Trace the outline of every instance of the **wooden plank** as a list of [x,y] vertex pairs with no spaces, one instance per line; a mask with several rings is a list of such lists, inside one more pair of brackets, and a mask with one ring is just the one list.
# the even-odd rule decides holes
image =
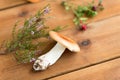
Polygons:
[[[11,30],[13,26],[16,21],[17,20],[21,20],[21,21],[25,18],[34,14],[41,8],[45,5],[50,4],[51,4],[51,8],[52,10],[50,16],[53,17],[51,21],[51,18],[48,22],[48,26],[49,25],[53,27],[57,26],[58,25],[69,25],[70,27],[74,27],[73,23],[71,19],[73,19],[73,14],[66,12],[62,9],[64,8],[60,6],[60,4],[61,0],[58,0],[54,1],[41,1],[40,3],[34,4],[30,4],[14,8],[6,10],[0,11],[0,29],[2,32],[0,33],[4,33],[0,35],[1,36],[10,36]],[[105,10],[99,13],[99,15],[94,18],[88,21],[91,22],[92,22],[106,18],[120,14],[120,10],[119,3],[120,5],[120,0],[114,1],[105,0],[103,4],[104,4],[105,8]],[[76,0],[76,3],[82,3],[82,0],[81,1]],[[83,0],[85,2],[90,1],[88,0]],[[4,28],[5,26],[7,30],[4,30]],[[10,37],[7,37],[4,39],[8,38]],[[56,23],[56,24],[54,23],[55,21]],[[8,29],[9,31],[9,32],[7,31]],[[0,40],[1,42],[1,38]],[[111,6],[113,7],[110,7]]]
[[[109,2],[109,0],[104,0],[106,1],[104,4],[106,9],[102,12],[95,18],[94,17],[93,21],[100,20],[105,18],[109,18],[108,19],[93,23],[89,24],[90,27],[89,27],[87,31],[83,32],[78,31],[73,27],[71,27],[65,31],[61,32],[61,33],[70,37],[80,43],[81,42],[86,41],[84,40],[90,41],[90,44],[86,46],[80,45],[81,49],[81,52],[77,54],[73,54],[67,50],[65,52],[61,58],[55,65],[51,66],[48,70],[40,72],[35,73],[31,71],[32,64],[24,64],[23,65],[17,64],[16,60],[15,60],[13,55],[11,54],[0,56],[1,61],[0,62],[0,70],[1,80],[27,80],[35,80],[47,78],[59,74],[72,70],[88,65],[102,61],[113,57],[120,56],[119,51],[120,53],[120,48],[119,50],[120,44],[120,37],[119,39],[120,33],[120,29],[119,24],[120,20],[120,16],[112,17],[114,18],[110,18],[108,17],[114,16],[120,14],[120,8],[119,6],[120,0]],[[24,19],[21,17],[26,17],[36,12],[38,9],[47,4],[44,0],[43,2],[36,4],[31,4],[20,7],[15,8],[3,11],[0,12],[0,42],[5,39],[9,39],[10,38],[10,34],[12,29],[12,25],[13,25],[16,19]],[[50,2],[52,10],[52,12],[51,16],[55,16],[52,20],[48,21],[48,25],[54,27],[57,25],[63,25],[68,24],[71,26],[73,26],[72,20],[71,19],[73,18],[72,14],[66,15],[67,13],[63,11],[62,7],[57,4],[61,3],[59,1],[57,2]],[[112,5],[116,5],[117,6],[110,7],[108,7]],[[9,15],[8,13],[9,11]]]
[[[64,32],[61,33],[70,37],[78,42],[82,42],[85,40],[90,40],[90,44],[86,46],[82,45],[80,45],[81,49],[81,52],[79,53],[71,53],[70,51],[66,50],[62,57],[59,60],[56,64],[52,66],[48,69],[45,71],[35,73],[31,71],[32,64],[20,65],[20,64],[18,65],[14,58],[12,54],[4,55],[5,56],[0,56],[1,61],[0,62],[0,75],[3,75],[2,80],[8,80],[6,79],[13,80],[25,80],[23,79],[34,80],[42,79],[60,74],[65,72],[79,68],[85,66],[95,63],[112,58],[118,56],[120,56],[120,36],[120,29],[119,24],[120,20],[120,16],[117,16],[106,20],[104,20],[97,22],[89,24],[89,26],[91,26],[87,31],[83,32],[76,31],[76,29],[74,28],[69,29]],[[18,77],[15,77],[16,76]]]
[[95,66],[90,67],[80,70],[69,73],[61,76],[59,76],[48,80],[119,80],[120,78],[120,57],[119,59],[111,60],[113,61],[106,62],[102,64],[99,64]]
[[28,2],[24,0],[0,0],[0,10],[8,8],[14,6],[26,3]]

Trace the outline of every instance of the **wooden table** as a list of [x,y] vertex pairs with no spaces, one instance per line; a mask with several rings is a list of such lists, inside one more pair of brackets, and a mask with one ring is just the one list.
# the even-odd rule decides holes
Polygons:
[[[42,79],[46,80],[50,79],[51,80],[120,80],[120,0],[104,0],[103,4],[105,8],[105,10],[101,12],[95,17],[94,18],[89,20],[89,28],[85,31],[84,32],[76,30],[72,21],[73,17],[73,14],[71,13],[66,12],[60,5],[61,0],[42,0],[38,3],[34,4],[29,3],[24,0],[0,0],[0,43],[4,40],[10,39],[11,35],[12,28],[17,19],[23,21],[24,19],[29,17],[29,16],[34,14],[41,8],[45,5],[49,3],[51,6],[52,11],[51,12],[50,16],[54,16],[55,17],[48,21],[48,25],[54,27],[58,25],[69,25],[70,27],[63,31],[61,33],[73,39],[77,42],[79,42],[81,48],[81,52],[79,53],[71,53],[70,51],[66,50],[62,56],[55,65],[52,66],[48,69],[44,71],[38,72],[34,72],[30,69],[32,69],[32,64],[18,64],[14,57],[12,53],[10,54],[4,55],[0,55],[0,80],[42,80]],[[85,2],[89,2],[91,0],[74,0],[74,3],[81,4]],[[82,43],[84,42],[87,41],[89,45],[83,45]]]

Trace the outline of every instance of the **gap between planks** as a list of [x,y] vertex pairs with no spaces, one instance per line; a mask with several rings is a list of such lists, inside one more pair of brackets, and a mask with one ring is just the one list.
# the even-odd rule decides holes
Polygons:
[[89,67],[85,69],[75,71],[64,75],[62,75],[48,80],[120,80],[120,74],[119,76],[120,72],[120,67],[119,62],[120,64],[120,58],[116,59],[113,60],[109,61],[108,61],[104,63]]
[[119,59],[120,57],[120,56],[116,56],[118,57],[115,57],[102,61],[95,63],[85,66],[72,70],[58,74],[54,76],[49,77],[42,80],[48,80],[52,78],[53,78],[67,74],[72,72],[80,70],[85,69],[89,67],[95,66],[103,63],[109,62],[113,60]]
[[0,11],[6,10],[16,7],[18,7],[23,6],[31,3],[27,2],[26,3],[22,3],[20,4],[7,7],[0,9]]

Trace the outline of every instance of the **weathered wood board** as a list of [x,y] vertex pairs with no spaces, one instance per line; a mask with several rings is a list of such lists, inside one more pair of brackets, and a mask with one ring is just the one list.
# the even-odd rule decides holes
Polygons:
[[[0,56],[0,79],[3,80],[34,80],[39,80],[47,78],[64,73],[68,72],[72,70],[78,69],[82,67],[86,66],[103,61],[108,60],[108,59],[120,56],[120,31],[120,14],[120,8],[119,3],[120,5],[120,0],[113,1],[105,0],[104,2],[105,10],[101,12],[100,13],[99,15],[88,21],[94,23],[90,23],[87,31],[83,32],[79,31],[76,30],[72,22],[72,18],[73,18],[72,14],[66,13],[60,5],[59,6],[60,2],[59,0],[56,2],[48,2],[51,4],[51,8],[52,10],[50,15],[54,17],[49,22],[48,20],[47,24],[53,27],[57,26],[58,25],[69,25],[70,27],[64,31],[61,32],[61,33],[70,37],[79,43],[86,41],[87,41],[91,42],[86,46],[82,45],[83,44],[80,45],[81,49],[81,52],[79,53],[71,53],[70,51],[66,50],[62,57],[59,60],[55,65],[51,66],[48,70],[40,72],[36,72],[36,73],[32,71],[32,64],[27,64],[23,65],[17,64],[17,63],[13,55],[12,54],[4,55]],[[16,20],[23,20],[23,17],[27,17],[33,14],[40,8],[42,8],[42,6],[47,4],[49,4],[44,1],[43,2],[35,4],[30,4],[1,11],[0,14],[0,42],[5,39],[9,39],[13,24],[14,24]]]
[[[35,73],[31,71],[31,69],[32,65],[18,65],[15,60],[13,56],[13,55],[10,54],[6,55],[0,56],[1,61],[0,62],[0,75],[2,75],[4,80],[8,80],[6,79],[12,80],[16,80],[27,79],[31,80],[36,79],[34,80],[41,79],[49,77],[63,73],[67,71],[73,70],[87,65],[91,65],[91,64],[95,63],[112,58],[118,56],[120,56],[119,51],[120,53],[120,33],[120,29],[119,25],[120,21],[120,16],[116,16],[116,17],[111,18],[97,22],[89,24],[90,27],[89,27],[87,31],[83,32],[76,31],[76,30],[77,29],[73,28],[69,29],[64,32],[61,33],[70,37],[76,41],[79,42],[81,42],[85,40],[90,40],[90,44],[86,46],[82,45],[80,45],[81,49],[81,52],[79,53],[72,53],[69,51],[65,51],[65,52],[58,62],[54,65],[49,68],[48,70],[40,72]],[[72,31],[70,30],[72,29]],[[16,76],[18,77],[15,77]]]
[[111,61],[109,61],[101,64],[95,65],[97,66],[88,67],[88,68],[76,71],[66,74],[62,75],[63,76],[56,77],[52,79],[49,80],[119,80],[120,78],[120,64],[119,66],[120,62],[120,59],[116,59]]
[[[48,21],[48,25],[54,27],[60,25],[69,25],[70,27],[74,27],[73,23],[71,19],[73,19],[73,14],[71,13],[66,12],[60,4],[61,0],[52,1],[48,1],[48,3],[46,0],[44,1],[39,2],[41,3],[33,4],[24,5],[22,6],[13,8],[6,10],[0,11],[0,30],[2,34],[0,34],[0,36],[9,36],[4,38],[4,39],[7,38],[11,37],[10,36],[10,34],[12,30],[12,28],[14,24],[17,20],[23,21],[26,17],[29,17],[37,12],[39,9],[48,4],[51,4],[51,11],[50,16],[52,17],[54,18],[52,18]],[[105,10],[99,13],[99,15],[88,21],[91,22],[92,22],[104,19],[104,18],[108,18],[112,16],[118,15],[120,14],[120,10],[119,3],[120,5],[120,0],[113,1],[105,0],[103,4],[104,4]],[[82,1],[75,0],[77,1],[74,2],[78,3],[82,3]],[[90,0],[88,0],[83,0],[83,2],[86,2]],[[1,38],[0,40],[1,42]],[[113,7],[110,7],[111,6]],[[8,30],[10,31],[7,31]]]

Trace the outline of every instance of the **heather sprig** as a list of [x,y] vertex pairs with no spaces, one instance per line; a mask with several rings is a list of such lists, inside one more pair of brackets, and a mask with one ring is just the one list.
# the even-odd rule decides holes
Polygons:
[[[37,50],[38,51],[42,50],[40,48],[40,46],[45,46],[43,45],[47,43],[46,41],[42,42],[37,40],[38,39],[44,38],[48,39],[49,33],[48,35],[49,29],[49,28],[45,23],[46,20],[45,15],[49,13],[50,11],[50,6],[48,5],[46,6],[42,9],[39,11],[33,16],[28,19],[25,20],[23,25],[22,28],[21,28],[17,30],[16,29],[18,25],[18,21],[17,24],[16,22],[13,28],[12,35],[12,39],[8,41],[7,40],[4,44],[4,47],[2,44],[2,49],[3,47],[5,48],[4,52],[6,53],[13,52],[15,53],[15,58],[16,58],[18,62],[22,63],[26,63],[31,62],[35,60],[37,56],[36,57],[36,53],[38,54]],[[57,31],[61,30],[60,26],[53,29],[53,30]]]

